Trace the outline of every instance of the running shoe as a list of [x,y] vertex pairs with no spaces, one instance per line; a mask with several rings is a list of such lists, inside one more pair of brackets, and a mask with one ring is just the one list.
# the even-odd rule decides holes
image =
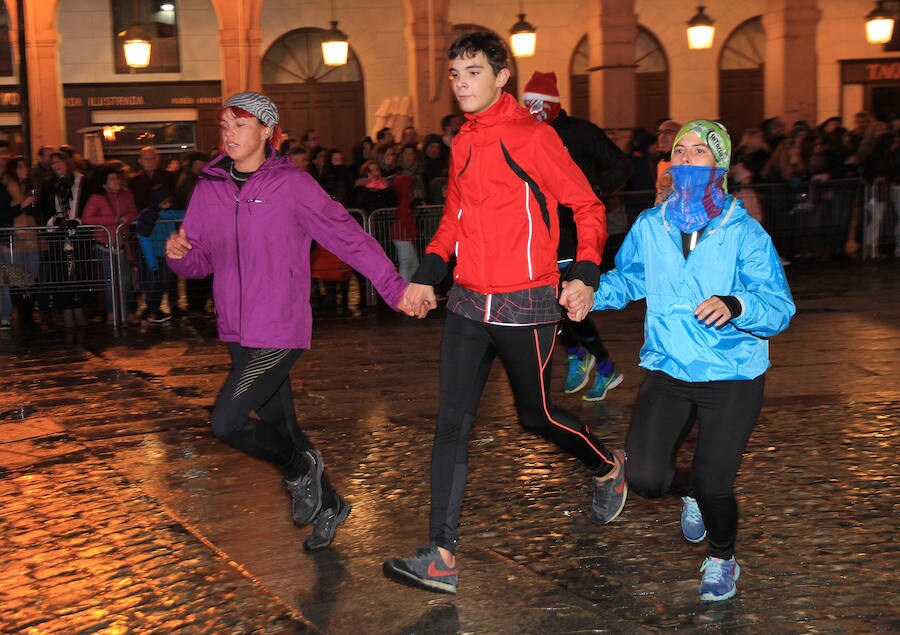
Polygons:
[[712,557],[707,557],[700,569],[703,574],[699,589],[700,599],[704,601],[719,601],[728,599],[736,595],[736,582],[740,575],[740,567],[734,557],[728,560]]
[[171,316],[163,311],[157,311],[148,313],[145,317],[146,320],[151,323],[162,323],[171,320]]
[[707,534],[704,522],[698,505],[696,499],[688,496],[682,497],[683,505],[680,522],[683,536],[688,542],[694,543],[698,543],[704,540]]
[[594,366],[595,359],[593,355],[585,351],[583,359],[576,354],[569,354],[567,357],[568,362],[567,373],[564,388],[564,393],[569,394],[577,392],[584,388],[590,381],[590,373]]
[[614,478],[593,477],[593,497],[591,509],[591,519],[598,524],[606,524],[618,517],[624,507],[627,496],[627,484],[625,478],[625,457],[622,451],[615,451],[614,460],[618,468],[618,473]]
[[292,498],[292,515],[294,523],[298,525],[304,525],[313,521],[321,509],[322,499],[322,489],[321,480],[324,469],[324,463],[321,453],[316,450],[306,450],[304,454],[309,467],[306,474],[293,480],[284,479],[284,485]]
[[600,401],[604,399],[608,391],[622,383],[624,377],[622,373],[614,370],[611,374],[605,375],[597,375],[594,386],[582,396],[582,400],[590,402]]
[[385,576],[398,582],[427,590],[448,593],[456,593],[458,582],[458,567],[449,568],[444,562],[437,546],[431,543],[417,550],[411,558],[392,558],[383,563],[383,572]]
[[333,507],[323,509],[316,515],[311,533],[304,543],[304,548],[309,552],[320,550],[329,546],[333,540],[337,527],[349,516],[352,507],[337,495],[337,504]]

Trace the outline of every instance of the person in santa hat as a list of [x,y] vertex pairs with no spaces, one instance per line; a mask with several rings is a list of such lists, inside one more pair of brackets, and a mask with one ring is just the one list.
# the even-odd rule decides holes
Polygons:
[[[548,122],[560,137],[576,164],[582,171],[598,197],[612,194],[625,184],[633,169],[627,155],[597,126],[589,121],[570,116],[561,106],[555,72],[535,72],[526,85],[523,95],[525,105],[536,119]],[[568,365],[563,392],[570,394],[578,392],[590,383],[592,372],[596,371],[594,384],[581,398],[586,401],[599,401],[604,399],[608,391],[623,382],[623,374],[616,369],[592,320],[586,319],[580,322],[564,319],[561,323],[561,341],[567,348]],[[576,226],[571,208],[560,205],[558,209],[560,224],[560,239],[558,247],[558,262],[561,272],[561,279],[566,279],[566,272],[574,261],[577,244]]]

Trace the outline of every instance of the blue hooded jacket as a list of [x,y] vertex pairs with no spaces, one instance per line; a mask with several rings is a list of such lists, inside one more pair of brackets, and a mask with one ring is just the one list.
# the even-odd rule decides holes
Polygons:
[[[663,372],[675,378],[692,382],[754,379],[769,367],[767,338],[784,330],[796,310],[779,257],[768,234],[746,211],[738,200],[728,195],[722,213],[709,223],[693,251],[684,258],[680,231],[665,219],[665,203],[640,214],[615,258],[616,267],[602,276],[594,298],[593,310],[624,308],[631,301],[646,298],[645,341],[640,353],[642,367]],[[737,297],[743,312],[721,327],[707,326],[695,317],[694,311],[699,304],[713,295]]]

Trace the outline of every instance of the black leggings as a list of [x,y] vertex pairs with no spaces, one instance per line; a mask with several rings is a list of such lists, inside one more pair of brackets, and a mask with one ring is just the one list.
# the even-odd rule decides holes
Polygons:
[[497,326],[479,322],[448,313],[444,328],[440,364],[440,404],[432,454],[430,537],[432,542],[455,553],[463,493],[467,477],[467,444],[478,406],[494,357],[500,357],[510,381],[520,424],[575,456],[598,475],[608,473],[614,465],[614,457],[577,417],[553,405],[549,394],[556,324],[537,326]]
[[692,464],[691,483],[692,495],[697,499],[708,533],[709,556],[728,559],[733,556],[738,524],[738,507],[733,491],[733,485],[747,444],[761,409],[764,385],[764,374],[752,380],[689,382],[678,380],[660,371],[650,371],[640,388],[632,420],[626,438],[626,471],[629,488],[645,498],[659,498],[669,493],[675,474],[677,453],[696,419],[698,426],[697,442]]
[[[303,350],[298,349],[270,349],[248,348],[229,342],[228,347],[234,365],[216,400],[212,413],[212,430],[214,435],[232,447],[252,456],[276,465],[289,478],[293,479],[305,473],[307,465],[301,453],[314,447],[297,423],[290,383],[290,371]],[[331,507],[335,502],[334,491],[323,472],[323,507]],[[258,418],[249,417],[254,410]]]

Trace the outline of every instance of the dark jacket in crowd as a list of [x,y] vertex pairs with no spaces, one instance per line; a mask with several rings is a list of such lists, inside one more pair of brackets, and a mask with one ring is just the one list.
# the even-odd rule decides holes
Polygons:
[[[625,184],[633,170],[631,159],[605,134],[603,130],[591,122],[570,116],[562,109],[551,123],[574,161],[584,174],[598,197],[613,193]],[[558,253],[560,259],[574,259],[578,242],[575,223],[571,209],[561,205],[558,207],[560,223],[560,237]]]

